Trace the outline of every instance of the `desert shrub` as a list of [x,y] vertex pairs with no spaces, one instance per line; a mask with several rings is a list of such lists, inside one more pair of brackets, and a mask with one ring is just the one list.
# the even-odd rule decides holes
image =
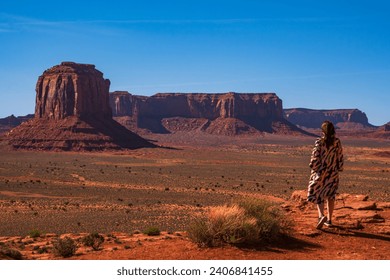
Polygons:
[[32,238],[36,238],[41,236],[41,232],[39,230],[35,229],[33,230],[32,230],[27,234]]
[[47,247],[45,246],[41,246],[43,247],[39,247],[37,250],[37,253],[40,254],[48,253],[49,251]]
[[259,241],[266,241],[270,242],[279,239],[280,237],[289,233],[291,229],[291,225],[288,219],[284,215],[281,210],[278,204],[266,200],[252,199],[246,199],[238,202],[238,205],[244,209],[245,209],[246,214],[256,219],[257,224],[256,225],[258,237]]
[[237,205],[232,205],[230,206],[226,205],[224,206],[212,207],[206,216],[196,218],[194,222],[191,224],[188,232],[191,239],[202,246],[218,246],[227,243],[235,244],[249,242],[255,238],[256,226],[256,220],[251,217],[246,215],[245,210]]
[[85,246],[87,246],[92,247],[95,251],[99,250],[101,245],[104,241],[104,237],[98,233],[91,233],[83,238],[82,241]]
[[188,229],[187,231],[190,239],[192,240],[200,246],[203,247],[209,247],[213,246],[214,242],[214,237],[209,230],[210,224],[207,218],[208,217],[198,215],[194,219],[190,224]]
[[0,246],[0,259],[5,260],[22,260],[23,258],[23,257],[20,251],[17,250],[9,247],[5,245],[3,246],[4,245]]
[[289,227],[286,220],[276,206],[276,205],[264,200],[258,200],[246,200],[230,205],[211,207],[206,215],[196,217],[189,227],[188,230],[189,237],[200,246],[212,247],[213,246],[220,246],[224,244],[259,244],[272,241],[287,233]]
[[65,258],[73,256],[76,251],[77,247],[77,246],[75,242],[72,238],[68,237],[66,237],[61,239],[56,240],[53,244],[53,248],[54,252],[57,256],[61,256]]
[[161,232],[160,232],[159,228],[155,227],[150,227],[143,232],[143,233],[148,235],[149,236],[156,236],[160,235]]

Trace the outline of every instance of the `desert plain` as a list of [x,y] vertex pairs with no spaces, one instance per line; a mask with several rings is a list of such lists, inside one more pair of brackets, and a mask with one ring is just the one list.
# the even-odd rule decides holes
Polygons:
[[[60,236],[71,236],[76,240],[90,233],[99,233],[106,237],[101,250],[91,250],[80,245],[73,258],[78,259],[390,259],[390,144],[388,140],[341,137],[345,158],[345,169],[340,175],[340,185],[334,220],[335,227],[315,230],[317,215],[315,206],[304,201],[310,170],[308,165],[312,148],[315,138],[307,136],[257,135],[236,137],[232,136],[219,136],[187,132],[167,135],[152,134],[145,136],[160,147],[110,152],[52,152],[11,150],[3,141],[1,145],[0,178],[0,243],[4,246],[18,250],[25,259],[58,259],[51,251],[51,240]],[[186,230],[195,216],[206,212],[209,207],[232,203],[244,197],[264,198],[276,202],[292,223],[293,229],[290,237],[277,244],[245,248],[227,245],[221,248],[200,248],[187,237]],[[151,227],[156,227],[161,231],[161,235],[150,237],[141,232]],[[33,238],[29,236],[34,230],[41,236]]]

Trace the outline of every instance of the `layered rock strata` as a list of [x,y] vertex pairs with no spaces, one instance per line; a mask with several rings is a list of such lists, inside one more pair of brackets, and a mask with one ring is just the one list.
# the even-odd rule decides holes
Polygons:
[[168,133],[186,130],[199,130],[215,134],[235,135],[240,134],[264,132],[275,133],[281,132],[286,133],[305,133],[284,119],[281,99],[274,93],[236,93],[232,92],[216,94],[194,93],[159,93],[150,97],[132,95],[124,91],[110,93],[110,104],[113,111],[113,116],[127,126],[133,129],[144,129],[156,133]]
[[55,149],[62,150],[99,150],[148,147],[155,146],[136,134],[128,130],[112,119],[112,113],[109,103],[109,89],[110,81],[103,78],[102,72],[96,70],[94,65],[69,62],[64,62],[45,71],[38,79],[36,87],[36,98],[35,117],[10,131],[7,136],[10,145],[14,148],[51,150]]
[[108,96],[110,81],[103,78],[103,73],[97,70],[94,65],[88,64],[79,64],[71,62],[64,62],[59,65],[53,67],[45,71],[38,79],[36,86],[36,98],[35,117],[39,118],[54,119],[58,120],[70,116],[76,116],[82,118],[111,118],[112,114],[109,104]]
[[13,128],[19,125],[24,122],[29,120],[33,118],[35,116],[32,114],[27,114],[29,115],[15,117],[14,115],[9,116],[4,118],[0,118],[0,135],[7,132]]
[[338,128],[343,129],[348,129],[352,130],[370,128],[374,128],[374,126],[369,123],[367,117],[365,113],[357,109],[347,109],[325,110],[317,110],[301,108],[294,108],[290,109],[285,109],[284,112],[285,118],[292,123],[301,127],[308,128],[312,128],[316,129],[320,128],[323,121],[328,120],[333,122]]

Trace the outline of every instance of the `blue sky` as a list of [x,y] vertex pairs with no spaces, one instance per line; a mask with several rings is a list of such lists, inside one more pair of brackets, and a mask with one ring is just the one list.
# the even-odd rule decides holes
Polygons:
[[234,1],[183,1],[98,1],[22,1],[0,1],[0,116],[33,114],[35,105],[35,85],[38,77],[46,69],[63,61],[71,61],[94,64],[111,82],[110,90],[126,90],[134,94],[152,95],[158,92],[274,92],[282,99],[284,108],[299,107],[318,109],[357,108],[366,113],[371,123],[381,125],[390,121],[390,3],[386,1],[248,1],[244,0]]

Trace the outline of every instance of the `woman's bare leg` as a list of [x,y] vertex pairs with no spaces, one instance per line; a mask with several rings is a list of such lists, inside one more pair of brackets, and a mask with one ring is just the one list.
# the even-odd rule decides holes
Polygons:
[[331,221],[332,219],[333,212],[335,205],[335,200],[333,199],[329,199],[327,200],[327,204],[328,216],[327,214],[328,221]]
[[319,217],[320,219],[323,215],[324,217],[324,203],[319,203],[321,204],[317,204],[317,208]]
[[321,229],[323,225],[327,220],[327,218],[324,214],[324,203],[319,203],[321,204],[317,204],[317,208],[319,217],[318,222],[316,227],[317,229]]

